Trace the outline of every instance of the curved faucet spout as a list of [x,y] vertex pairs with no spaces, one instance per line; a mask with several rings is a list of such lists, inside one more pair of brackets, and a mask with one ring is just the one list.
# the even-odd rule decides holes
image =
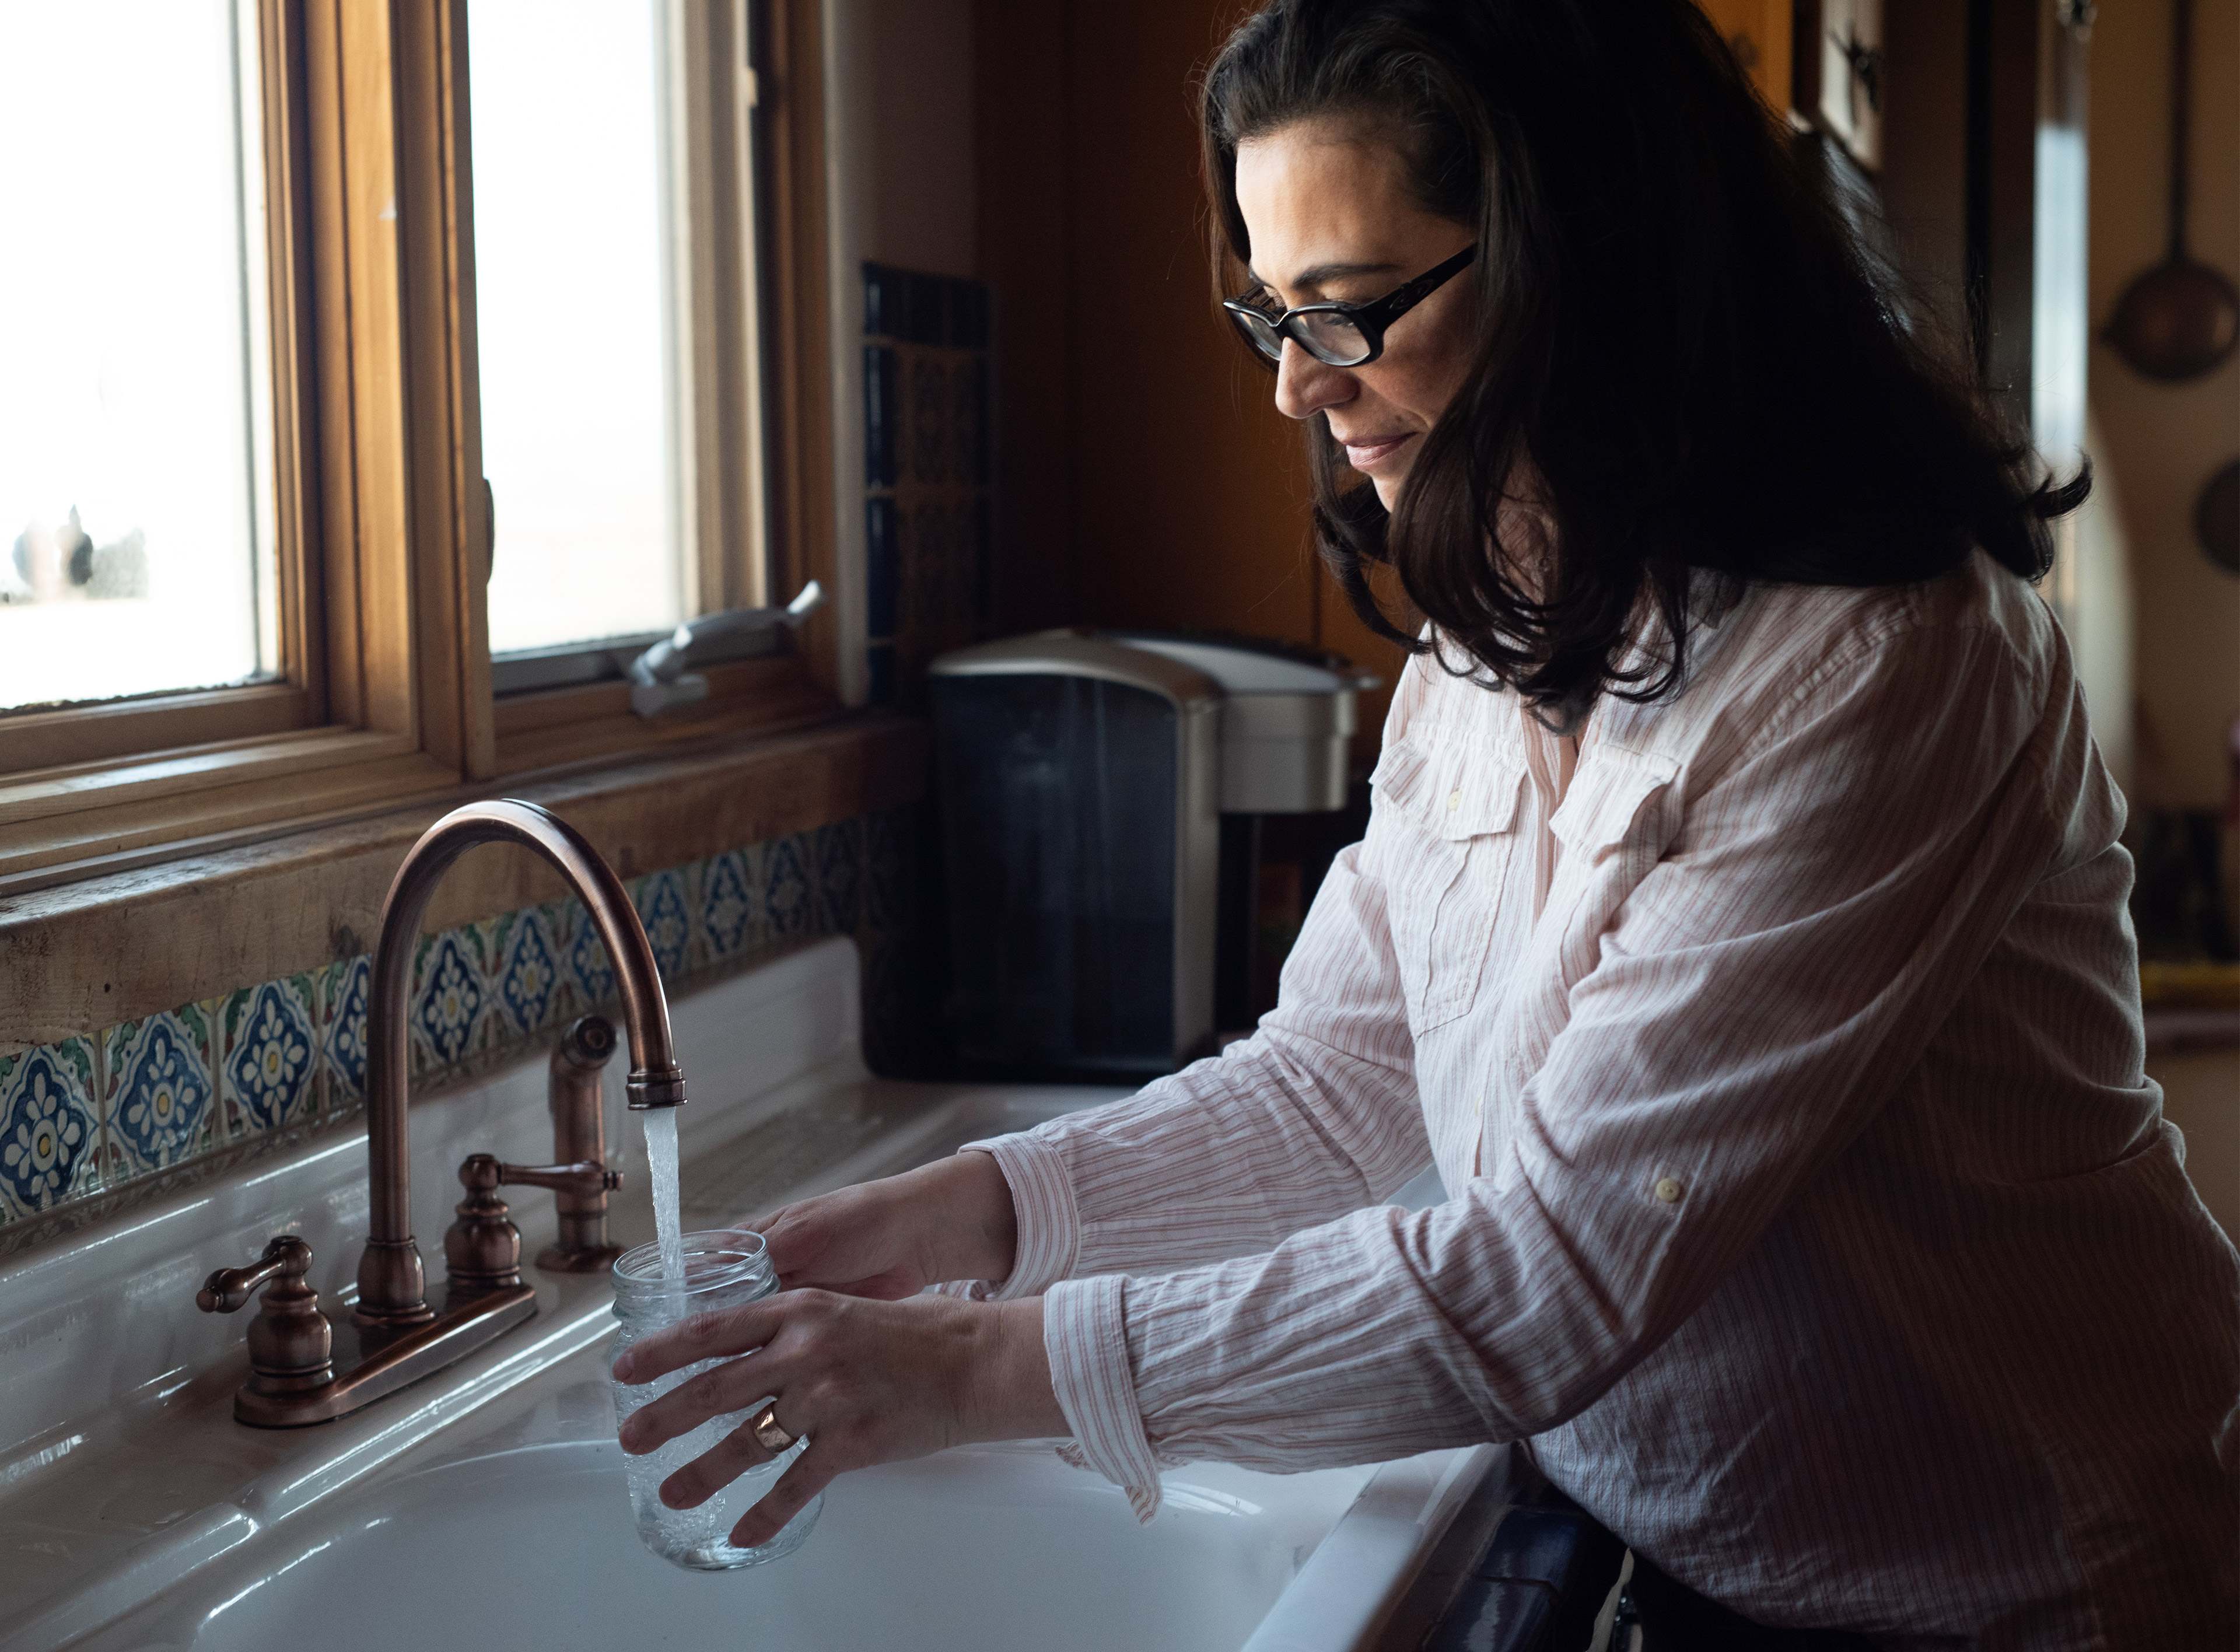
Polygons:
[[445,872],[466,850],[486,843],[510,842],[534,849],[559,871],[594,921],[617,975],[632,1067],[626,1087],[630,1109],[676,1107],[685,1100],[683,1076],[675,1062],[666,1005],[650,945],[627,893],[611,869],[580,834],[541,806],[510,799],[467,804],[440,819],[415,843],[395,877],[384,903],[370,983],[367,1091],[370,1147],[370,1236],[358,1270],[358,1299],[353,1316],[361,1324],[395,1327],[423,1323],[434,1316],[425,1300],[425,1276],[410,1225],[407,1088],[409,1068],[407,1009],[413,954],[430,896]]

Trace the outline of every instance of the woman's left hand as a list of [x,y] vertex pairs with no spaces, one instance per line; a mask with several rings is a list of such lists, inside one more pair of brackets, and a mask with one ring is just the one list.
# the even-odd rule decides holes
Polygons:
[[[619,1429],[623,1450],[641,1455],[717,1416],[771,1401],[780,1428],[812,1443],[735,1526],[730,1542],[743,1549],[766,1542],[840,1473],[973,1442],[1065,1434],[1070,1431],[1050,1385],[1040,1298],[989,1303],[927,1296],[882,1302],[800,1289],[735,1308],[693,1316],[634,1345],[614,1362],[616,1380],[638,1385],[702,1360],[726,1358],[634,1413]],[[754,1437],[750,1421],[663,1482],[658,1495],[672,1509],[697,1507],[742,1473],[775,1455]]]

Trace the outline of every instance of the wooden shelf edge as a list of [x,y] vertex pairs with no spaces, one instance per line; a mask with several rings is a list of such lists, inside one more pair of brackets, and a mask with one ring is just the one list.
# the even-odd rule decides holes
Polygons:
[[[78,1035],[369,951],[387,886],[409,845],[442,813],[473,798],[514,796],[547,805],[584,832],[625,878],[918,800],[926,794],[929,742],[923,723],[892,715],[848,715],[809,728],[721,739],[613,763],[451,787],[398,807],[184,844],[134,865],[119,855],[0,881],[0,1055]],[[560,895],[559,881],[527,853],[489,847],[467,855],[441,886],[427,922],[431,930],[475,922]]]

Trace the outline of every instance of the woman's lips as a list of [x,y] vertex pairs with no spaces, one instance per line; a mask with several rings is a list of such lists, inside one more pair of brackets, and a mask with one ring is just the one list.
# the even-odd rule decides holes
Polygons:
[[1342,440],[1350,466],[1359,472],[1370,473],[1380,463],[1412,439],[1414,432],[1389,436]]

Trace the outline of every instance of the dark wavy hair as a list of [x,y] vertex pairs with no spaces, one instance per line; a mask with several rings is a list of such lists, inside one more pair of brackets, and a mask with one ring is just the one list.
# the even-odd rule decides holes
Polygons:
[[[1570,728],[1604,691],[1645,702],[1675,690],[1685,675],[1690,570],[1707,568],[1742,578],[1864,587],[1916,583],[1954,568],[1977,545],[2023,579],[2041,578],[2051,562],[2048,521],[2082,503],[2090,470],[2063,486],[2039,478],[2029,445],[2003,426],[1960,354],[1910,312],[1894,275],[1849,228],[1814,161],[1754,91],[1723,42],[1690,0],[1273,0],[1231,34],[1203,82],[1203,139],[1217,289],[1236,292],[1251,250],[1234,188],[1238,144],[1304,118],[1352,118],[1398,148],[1423,206],[1476,232],[1474,361],[1463,387],[1428,435],[1391,514],[1348,470],[1323,419],[1308,422],[1319,549],[1354,608],[1372,629],[1422,653],[1451,643],[1497,682],[1517,689],[1553,727]],[[1365,574],[1387,563],[1431,627],[1430,642],[1408,636],[1379,607]],[[1534,510],[1497,513],[1515,477],[1530,475]],[[1656,616],[1664,636],[1651,660],[1628,653]]]

